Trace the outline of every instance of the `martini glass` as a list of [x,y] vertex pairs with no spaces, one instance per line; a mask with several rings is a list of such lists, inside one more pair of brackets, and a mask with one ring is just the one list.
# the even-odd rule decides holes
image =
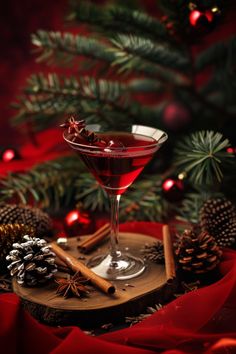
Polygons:
[[132,278],[141,274],[145,270],[145,265],[142,259],[120,250],[118,241],[119,225],[119,202],[121,196],[133,182],[152,158],[154,154],[167,139],[167,134],[160,130],[151,127],[139,125],[133,125],[121,131],[114,131],[104,130],[101,125],[94,124],[86,126],[89,131],[94,132],[99,139],[106,142],[105,146],[91,144],[82,137],[78,136],[74,140],[74,135],[65,130],[63,137],[67,142],[78,154],[86,166],[109,196],[111,208],[111,214],[110,251],[106,254],[101,254],[91,258],[87,265],[96,273],[104,278],[112,280],[123,280]]

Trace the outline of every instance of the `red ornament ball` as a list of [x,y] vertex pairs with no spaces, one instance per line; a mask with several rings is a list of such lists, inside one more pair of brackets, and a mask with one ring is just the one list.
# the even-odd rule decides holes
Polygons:
[[171,130],[175,131],[179,131],[184,129],[189,124],[191,120],[191,116],[188,108],[181,103],[176,101],[174,101],[167,104],[168,105],[164,108],[163,115],[163,120],[165,124],[165,126]]
[[194,10],[190,12],[189,19],[191,25],[195,27],[195,26],[208,24],[213,22],[214,16],[211,10],[208,10],[204,12],[202,12],[198,10]]
[[184,190],[184,184],[182,180],[174,178],[169,178],[165,180],[162,185],[162,190],[164,195],[167,200],[172,201],[172,202],[181,200],[183,198]]
[[17,160],[21,157],[20,156],[17,150],[13,148],[7,148],[2,151],[1,156],[2,161],[7,163],[13,161],[13,160]]
[[94,224],[88,212],[81,210],[76,209],[71,211],[65,216],[64,222],[64,226],[66,231],[69,236],[78,236],[84,234],[88,234],[92,232],[93,232]]
[[227,151],[227,153],[236,155],[236,147],[228,147],[226,151]]
[[189,18],[189,22],[192,28],[194,28],[196,34],[197,33],[203,34],[205,33],[214,28],[214,27],[217,23],[221,15],[221,11],[219,7],[216,5],[209,8],[204,8],[204,4],[191,4],[190,9]]

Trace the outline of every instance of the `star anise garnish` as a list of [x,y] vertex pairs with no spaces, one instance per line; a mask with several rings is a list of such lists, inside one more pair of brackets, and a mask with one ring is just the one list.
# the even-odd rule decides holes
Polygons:
[[100,138],[93,132],[86,129],[84,128],[86,127],[85,120],[76,120],[74,115],[65,120],[67,121],[59,126],[62,128],[67,129],[69,134],[73,134],[72,141],[76,141],[77,137],[79,136],[81,137],[91,144],[95,144],[102,147],[107,145],[107,142]]
[[58,287],[56,293],[62,295],[66,298],[73,296],[74,296],[81,298],[83,296],[88,294],[89,292],[88,288],[83,284],[88,284],[89,280],[85,278],[78,272],[71,277],[71,276],[67,278],[58,278],[55,280],[58,285]]
[[79,135],[80,134],[82,129],[84,129],[86,125],[85,124],[85,120],[76,120],[74,116],[70,116],[66,121],[66,122],[60,125],[61,128],[68,129],[68,133],[70,134],[75,133]]

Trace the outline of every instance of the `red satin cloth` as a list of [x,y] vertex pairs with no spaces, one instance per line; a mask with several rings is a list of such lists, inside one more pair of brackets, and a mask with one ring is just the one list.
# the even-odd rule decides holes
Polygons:
[[[4,294],[0,296],[0,353],[13,354],[17,353],[32,354],[44,354],[48,353],[59,354],[92,354],[96,353],[111,354],[141,354],[164,353],[172,354],[191,353],[222,353],[236,353],[236,252],[231,250],[224,250],[223,259],[220,266],[221,279],[213,284],[186,294],[176,299],[142,322],[129,328],[109,333],[96,337],[89,336],[76,327],[53,328],[40,324],[21,308],[19,299],[13,294]],[[153,223],[141,222],[122,224],[121,231],[134,231],[160,237],[162,225]]]

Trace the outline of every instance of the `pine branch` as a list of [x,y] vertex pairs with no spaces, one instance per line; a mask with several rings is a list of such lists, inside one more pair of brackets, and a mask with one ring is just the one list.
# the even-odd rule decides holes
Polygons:
[[215,197],[221,197],[224,195],[221,193],[217,193],[207,190],[208,191],[198,190],[197,189],[193,192],[185,194],[185,198],[183,199],[181,203],[178,207],[178,210],[176,207],[176,212],[177,214],[176,219],[191,223],[192,224],[198,224],[199,222],[199,216],[200,210],[204,202],[205,201],[210,198]]
[[0,179],[0,185],[2,185],[0,192],[0,200],[17,201],[24,204],[31,203],[37,204],[43,208],[49,208],[54,207],[57,211],[62,206],[68,206],[74,199],[74,192],[75,194],[74,182],[78,176],[79,166],[79,162],[78,158],[73,156],[72,157],[68,157],[59,159],[51,162],[47,162],[36,166],[26,173],[11,173],[6,177]]
[[79,111],[82,116],[87,118],[98,114],[98,109],[104,108],[104,112],[107,111],[115,110],[123,114],[126,110],[126,101],[129,97],[123,95],[124,87],[117,82],[111,82],[102,80],[96,81],[95,79],[87,77],[81,77],[79,80],[72,76],[70,78],[66,77],[60,77],[56,74],[48,74],[48,76],[41,74],[37,75],[32,75],[28,81],[28,85],[25,89],[25,95],[20,97],[18,109],[20,110],[19,114],[15,119],[15,123],[18,124],[25,121],[28,116],[40,114],[44,113],[45,117],[43,118],[47,120],[48,116],[58,115],[65,112],[67,113]]
[[[55,122],[55,119],[61,119],[61,113],[69,113],[80,112],[81,117],[86,118],[87,123],[96,122],[102,119],[104,124],[113,122],[113,127],[118,126],[123,122],[126,122],[127,118],[134,122],[138,122],[152,119],[156,127],[160,118],[160,113],[162,109],[162,105],[156,107],[150,108],[143,106],[130,99],[129,88],[130,86],[130,93],[134,92],[137,88],[137,84],[132,79],[129,84],[125,85],[115,81],[99,80],[89,77],[81,77],[79,80],[74,77],[60,77],[56,74],[48,74],[48,76],[41,74],[37,75],[32,75],[28,81],[28,85],[25,89],[25,95],[19,98],[18,108],[19,113],[15,118],[15,124],[20,124],[26,121],[34,115],[35,117],[35,124],[42,128],[49,123],[49,118]],[[145,84],[151,84],[150,81]]]
[[127,89],[132,93],[146,93],[150,92],[153,93],[164,92],[166,88],[165,87],[160,81],[154,79],[144,78],[139,78],[135,79],[132,79],[127,82]]
[[189,63],[188,58],[183,51],[170,49],[170,48],[167,44],[155,43],[154,41],[134,35],[130,34],[117,34],[111,41],[117,49],[113,49],[116,57],[115,64],[124,65],[130,59],[128,55],[127,57],[122,56],[122,53],[127,53],[132,56],[143,58],[153,63],[166,67],[178,70],[187,70]]
[[224,139],[222,134],[211,131],[199,131],[187,137],[177,144],[175,152],[176,156],[175,164],[181,172],[187,172],[189,179],[194,183],[192,184],[208,185],[221,182],[223,178],[222,168],[229,163],[234,162],[232,159],[232,155],[227,153],[226,149],[230,146],[228,139]]
[[96,210],[103,211],[108,211],[109,209],[109,203],[108,198],[105,192],[101,187],[97,181],[95,179],[90,173],[85,173],[81,175],[80,176],[76,182],[75,187],[76,185],[76,197],[75,195],[76,200],[82,202],[84,208],[89,210],[96,211]]
[[68,32],[63,33],[50,31],[39,30],[31,36],[32,42],[35,46],[39,48],[39,55],[37,59],[38,62],[44,62],[46,61],[50,64],[57,62],[62,63],[64,62],[69,63],[73,60],[74,56],[82,55],[97,60],[101,60],[110,63],[114,60],[114,54],[108,51],[109,46],[97,40],[89,38],[85,36],[78,35],[74,35]]
[[[0,193],[0,200],[9,202],[12,201],[27,204],[35,204],[43,208],[55,211],[67,207],[73,207],[78,202],[82,203],[84,209],[95,211],[109,211],[109,202],[106,194],[91,174],[84,171],[82,164],[81,166],[77,156],[68,156],[65,158],[61,158],[54,161],[41,164],[24,173],[20,173],[10,174],[6,177],[0,179],[0,184],[2,187]],[[133,184],[126,196],[121,201],[121,220],[162,220],[166,217],[169,211],[169,205],[161,195],[161,176],[149,177],[145,180],[141,180]]]
[[114,45],[109,50],[114,53],[115,59],[112,63],[112,66],[117,67],[118,73],[138,71],[150,76],[155,77],[164,83],[174,85],[189,85],[189,80],[185,72],[188,66],[188,59],[183,52],[172,49],[165,45],[160,43],[156,43],[147,39],[133,35],[117,34],[110,42]]
[[163,198],[162,191],[162,178],[159,174],[154,176],[149,176],[139,181],[137,181],[130,187],[125,195],[121,200],[120,216],[121,220],[137,220],[162,221],[166,220],[171,211],[171,205]]
[[[163,221],[169,215],[171,208],[168,202],[163,198],[161,184],[162,184],[162,180],[161,176],[155,176],[149,176],[145,179],[143,179],[132,184],[123,198],[121,198],[120,213],[120,217],[121,221],[134,220]],[[76,182],[77,193],[76,194],[76,200],[82,202],[84,208],[94,211],[96,210],[109,212],[110,208],[108,198],[106,194],[95,179],[89,174],[84,173]]]
[[164,24],[163,24],[158,20],[144,13],[137,10],[131,10],[127,8],[115,7],[110,9],[111,20],[109,25],[115,24],[119,31],[124,31],[128,33],[132,33],[132,32],[141,34],[143,37],[150,38],[157,40],[164,40],[165,42],[169,41],[171,44],[173,41],[173,37],[170,36]]
[[72,61],[73,56],[82,55],[88,57],[93,60],[101,60],[107,63],[120,74],[132,70],[137,73],[142,73],[153,78],[153,76],[163,81],[180,85],[185,85],[189,83],[188,77],[175,69],[182,69],[187,67],[187,59],[181,51],[172,50],[172,54],[166,45],[162,45],[140,37],[128,35],[120,35],[110,41],[110,45],[101,43],[96,40],[89,39],[85,37],[68,33],[52,32],[47,32],[41,30],[32,36],[32,41],[39,49],[39,54],[38,61],[46,61],[51,64],[55,62],[60,63],[66,60],[68,62]]
[[71,12],[67,20],[77,21],[75,22],[89,24],[96,27],[96,31],[101,30],[107,34],[107,31],[115,33],[116,32],[133,33],[140,34],[144,37],[159,40],[173,42],[173,37],[170,36],[165,26],[158,20],[140,11],[119,6],[114,6],[106,8],[89,3],[81,2],[79,3],[75,2],[72,6]]

